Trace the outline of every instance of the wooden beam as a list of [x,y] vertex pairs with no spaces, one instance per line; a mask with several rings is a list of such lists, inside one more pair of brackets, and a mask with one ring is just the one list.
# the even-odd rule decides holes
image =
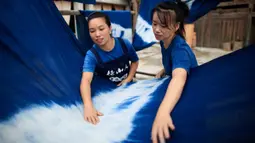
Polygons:
[[246,16],[250,13],[248,12],[236,12],[222,13],[218,13],[214,12],[216,13],[211,13],[211,16],[214,17],[219,17],[227,19],[238,18],[248,17]]
[[236,6],[245,4],[249,4],[251,2],[248,0],[241,0],[243,1],[238,1],[226,2],[222,2],[216,7],[221,7],[232,6]]
[[63,15],[80,15],[80,12],[76,10],[60,10],[60,13]]
[[97,3],[105,3],[109,4],[122,5],[126,5],[124,6],[128,5],[128,1],[126,0],[96,0]]
[[[60,13],[63,15],[80,15],[80,12],[77,10],[60,10]],[[131,14],[135,14],[135,12],[134,11],[130,11]]]

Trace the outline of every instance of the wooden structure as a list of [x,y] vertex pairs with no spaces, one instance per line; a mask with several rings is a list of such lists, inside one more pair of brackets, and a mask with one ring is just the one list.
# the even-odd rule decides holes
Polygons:
[[[55,1],[54,1],[60,11],[68,24],[70,24],[70,17],[73,15],[79,15],[79,10],[112,10],[110,11],[119,10],[126,10],[131,12],[132,14],[132,18],[133,24],[132,22],[133,29],[133,33],[134,35],[134,31],[138,12],[138,5],[137,0],[96,0],[96,4],[85,4],[76,2],[72,2],[61,0],[57,0]],[[74,23],[75,21],[75,16],[74,18]]]
[[234,1],[223,2],[219,4],[217,8],[195,22],[195,30],[197,42],[196,41],[196,46],[202,47],[206,47],[221,48],[227,50],[236,50],[241,48],[252,43],[255,43],[255,9],[254,11],[255,0],[232,0]]

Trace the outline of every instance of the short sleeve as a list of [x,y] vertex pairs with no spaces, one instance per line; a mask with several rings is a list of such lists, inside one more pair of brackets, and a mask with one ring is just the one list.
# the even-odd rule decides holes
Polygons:
[[[172,70],[176,69],[177,68],[182,68],[186,70],[188,74],[190,71],[191,64],[191,60],[190,58],[187,50],[183,47],[176,47],[172,52]],[[187,48],[189,48],[188,46]]]
[[83,72],[94,72],[97,62],[97,61],[94,55],[91,51],[88,51],[84,59],[83,70]]
[[130,42],[128,40],[124,39],[123,39],[128,49],[128,53],[129,57],[132,62],[135,62],[139,60],[138,56],[134,48]]

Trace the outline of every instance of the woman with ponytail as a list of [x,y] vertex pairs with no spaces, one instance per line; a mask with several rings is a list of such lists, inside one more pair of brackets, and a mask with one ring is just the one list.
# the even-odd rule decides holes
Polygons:
[[169,129],[174,130],[175,128],[171,117],[171,113],[180,98],[187,79],[187,77],[190,73],[190,69],[195,67],[198,65],[194,53],[185,40],[184,19],[188,16],[189,12],[187,5],[179,0],[175,1],[168,1],[162,2],[155,7],[152,11],[151,15],[152,21],[152,28],[156,39],[160,41],[162,56],[163,69],[156,75],[156,78],[160,78],[166,75],[171,77],[169,85],[163,100],[160,105],[158,109],[157,114],[154,121],[151,134],[153,143],[157,143],[159,138],[159,142],[163,142],[167,139],[170,138]]

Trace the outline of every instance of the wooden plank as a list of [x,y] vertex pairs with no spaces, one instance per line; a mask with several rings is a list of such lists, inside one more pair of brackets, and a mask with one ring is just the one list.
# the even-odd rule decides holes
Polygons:
[[74,2],[73,3],[74,10],[84,10],[84,5],[82,3]]
[[114,9],[117,10],[124,10],[124,7],[120,5],[113,5]]
[[94,4],[96,5],[92,4],[86,4],[85,6],[85,10],[102,10],[102,5],[100,4]]
[[206,21],[206,17],[208,16],[204,17],[201,23],[202,26],[201,27],[202,31],[201,29],[201,37],[200,35],[201,42],[201,46],[204,46],[204,35],[206,27],[205,28]]
[[229,37],[230,41],[233,41],[233,37],[232,39],[233,35],[234,23],[234,19],[233,19],[231,20],[230,21],[230,27],[229,28],[230,32],[229,35],[230,33]]
[[63,15],[80,15],[80,12],[76,10],[60,10],[60,13]]
[[247,17],[248,13],[249,12],[237,12],[239,13],[235,12],[230,12],[232,13],[221,13],[223,14],[217,13],[212,13],[212,17],[219,17],[225,19],[229,19],[238,18]]
[[223,22],[223,28],[221,36],[222,34],[222,41],[224,42],[228,41],[226,39],[225,33],[226,35],[227,27],[227,21],[225,20],[221,21]]
[[234,19],[234,20],[233,24],[234,22],[233,28],[233,32],[232,37],[233,41],[236,41],[236,35],[237,31],[236,33],[237,29],[237,24],[238,24],[236,19]]
[[240,5],[249,4],[249,0],[244,0],[240,1],[241,0],[237,1],[226,2],[222,2],[216,7],[221,7],[232,6],[236,6]]
[[211,29],[212,31],[211,26],[212,28],[211,23],[212,25],[211,21],[212,17],[211,18],[211,13],[208,13],[207,19],[206,24],[207,22],[206,26],[205,35],[205,44],[207,47],[211,47],[210,44],[211,46],[210,42],[211,44]]
[[[60,10],[60,13],[63,15],[80,15],[80,12],[76,10]],[[135,14],[133,13],[135,12],[131,11],[130,10],[131,14]]]
[[229,41],[228,37],[229,25],[229,20],[226,20],[226,25],[225,29],[226,27],[224,34],[224,42],[225,42]]
[[212,19],[210,23],[211,23],[210,34],[210,47],[216,48],[220,48],[221,40],[222,22],[221,20],[217,18],[218,19]]
[[105,10],[112,10],[112,5],[110,4],[102,4],[102,9]]
[[233,27],[233,19],[229,20],[228,34],[228,40],[232,42],[232,35],[233,29],[232,31]]
[[128,1],[126,0],[96,0],[97,3],[105,3],[109,4],[122,5],[128,5]]
[[246,26],[245,21],[246,20],[242,20],[240,21],[239,30],[240,36],[240,40],[243,40],[245,38],[244,35],[244,27]]
[[201,18],[196,21],[195,21],[194,25],[195,23],[194,29],[195,34],[196,32],[196,46],[201,46],[200,42],[200,38],[201,24],[201,19],[203,19],[203,17]]

